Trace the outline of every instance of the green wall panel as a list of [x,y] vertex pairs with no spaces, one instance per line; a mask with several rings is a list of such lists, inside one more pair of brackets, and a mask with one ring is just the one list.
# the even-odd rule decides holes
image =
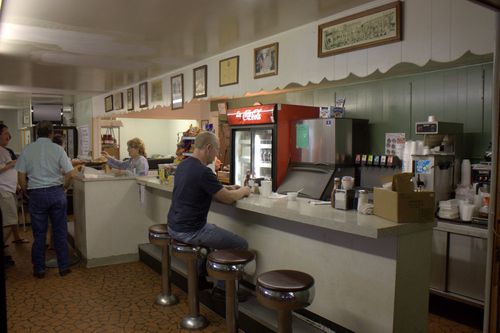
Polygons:
[[[404,132],[409,140],[422,139],[414,134],[415,121],[426,121],[429,115],[435,115],[439,121],[464,123],[464,157],[475,159],[481,158],[491,139],[492,112],[491,108],[493,67],[491,63],[478,65],[389,78],[333,87],[322,87],[282,94],[269,95],[229,100],[229,108],[248,106],[257,101],[264,103],[283,103],[320,106],[335,105],[335,98],[345,98],[346,116],[353,118],[362,118],[370,120],[370,144],[372,152],[378,154],[384,152],[385,133],[393,133]],[[214,110],[218,107],[214,101]]]

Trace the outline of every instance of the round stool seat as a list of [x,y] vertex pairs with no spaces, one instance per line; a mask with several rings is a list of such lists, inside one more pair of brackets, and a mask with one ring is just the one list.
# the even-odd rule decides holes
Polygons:
[[294,310],[302,308],[311,304],[314,297],[314,280],[312,276],[302,272],[291,270],[276,270],[261,274],[257,278],[257,286],[256,288],[258,301],[265,306],[277,310]]
[[166,241],[167,243],[171,241],[171,238],[168,232],[167,224],[157,224],[149,227],[149,241],[154,244],[160,245],[164,245]]
[[241,278],[241,272],[243,272],[245,265],[254,259],[255,257],[254,253],[246,250],[238,249],[226,249],[224,250],[220,250],[209,252],[207,259],[207,268],[209,275],[217,279],[225,280],[230,279],[237,279]]

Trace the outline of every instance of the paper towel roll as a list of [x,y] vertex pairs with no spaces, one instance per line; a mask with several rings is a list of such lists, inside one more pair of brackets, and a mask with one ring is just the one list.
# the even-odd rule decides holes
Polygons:
[[470,186],[471,182],[471,163],[469,159],[465,159],[462,161],[461,168],[461,184],[465,186]]

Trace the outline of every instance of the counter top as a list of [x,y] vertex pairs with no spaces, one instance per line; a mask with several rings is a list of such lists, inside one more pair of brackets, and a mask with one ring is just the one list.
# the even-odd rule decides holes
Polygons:
[[[236,208],[305,224],[328,229],[347,233],[372,238],[399,235],[427,230],[435,226],[437,223],[403,223],[399,224],[373,215],[368,215],[358,214],[355,210],[347,211],[334,209],[328,205],[313,205],[309,204],[310,199],[300,198],[296,201],[289,201],[285,198],[281,199],[274,199],[264,198],[259,195],[251,194],[249,197],[241,199],[234,204]],[[172,193],[173,187],[160,183],[158,179],[151,177],[137,177],[137,182],[145,186]]]
[[79,174],[73,179],[78,180],[84,182],[108,181],[125,180],[134,180],[138,177],[132,176],[116,176],[108,174],[93,174],[87,175],[84,177],[80,174]]

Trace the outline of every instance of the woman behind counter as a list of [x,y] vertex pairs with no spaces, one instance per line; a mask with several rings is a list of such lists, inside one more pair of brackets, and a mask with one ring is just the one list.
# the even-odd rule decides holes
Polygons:
[[120,170],[120,174],[135,176],[147,176],[149,168],[147,159],[146,158],[145,146],[143,141],[138,138],[133,138],[127,142],[127,150],[131,159],[124,161],[120,161],[114,158],[106,152],[102,152],[102,155],[107,158],[107,164],[111,167]]

